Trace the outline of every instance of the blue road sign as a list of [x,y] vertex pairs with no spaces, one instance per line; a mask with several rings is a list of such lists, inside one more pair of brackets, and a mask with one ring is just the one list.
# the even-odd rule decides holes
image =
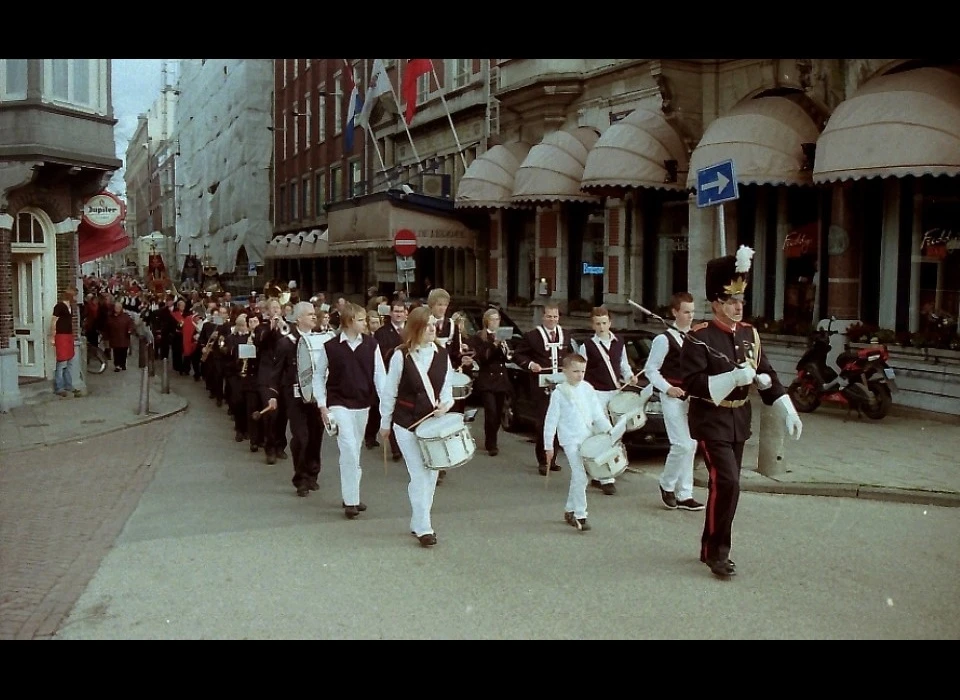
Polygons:
[[737,199],[739,194],[733,160],[727,160],[704,168],[697,171],[697,206],[701,208]]

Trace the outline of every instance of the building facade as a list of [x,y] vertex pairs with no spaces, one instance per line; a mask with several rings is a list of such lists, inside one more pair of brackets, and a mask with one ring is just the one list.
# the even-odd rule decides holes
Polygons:
[[[56,360],[47,342],[52,311],[62,291],[71,284],[81,289],[79,248],[86,243],[77,239],[85,200],[103,190],[113,172],[122,165],[115,155],[113,128],[116,122],[113,115],[109,59],[0,59],[0,202],[0,411],[22,404],[19,381],[52,380]],[[75,387],[85,389],[78,313],[73,314],[77,349],[73,374]]]

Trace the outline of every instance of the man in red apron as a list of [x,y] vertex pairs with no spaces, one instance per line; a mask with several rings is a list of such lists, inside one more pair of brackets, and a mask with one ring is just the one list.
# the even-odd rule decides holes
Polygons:
[[61,397],[77,396],[81,393],[73,388],[70,367],[70,363],[74,356],[75,350],[72,318],[77,292],[76,287],[70,285],[63,291],[61,299],[55,306],[52,315],[50,341],[56,352],[56,362],[54,380],[54,392]]

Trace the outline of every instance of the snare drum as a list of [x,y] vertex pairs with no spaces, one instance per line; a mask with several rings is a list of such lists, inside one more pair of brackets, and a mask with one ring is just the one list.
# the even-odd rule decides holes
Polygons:
[[476,443],[464,421],[464,415],[457,413],[449,413],[427,419],[417,427],[415,432],[425,467],[431,470],[443,470],[456,468],[462,466],[472,459],[476,451]]
[[610,435],[602,433],[587,438],[581,446],[580,453],[585,470],[590,477],[597,480],[617,477],[623,473],[629,464],[625,446],[619,441],[614,441]]
[[460,372],[454,372],[451,379],[452,391],[452,395],[454,400],[466,399],[472,392],[472,381],[471,377],[464,373]]
[[625,432],[641,429],[647,421],[644,409],[646,399],[643,394],[627,390],[623,390],[614,395],[607,404],[607,411],[612,424],[616,425],[621,418],[627,417]]
[[330,339],[330,335],[323,333],[310,333],[301,335],[297,345],[297,354],[296,352],[298,381],[300,388],[300,392],[304,402],[309,403],[315,403],[315,397],[325,378],[317,375],[315,371],[317,359],[323,343]]

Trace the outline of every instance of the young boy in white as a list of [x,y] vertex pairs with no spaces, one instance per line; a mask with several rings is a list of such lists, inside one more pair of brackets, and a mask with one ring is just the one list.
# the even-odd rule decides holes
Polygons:
[[[587,476],[580,453],[581,444],[589,437],[599,432],[612,430],[612,426],[600,403],[596,390],[584,379],[586,368],[586,359],[580,354],[569,354],[563,359],[562,370],[566,380],[552,392],[544,423],[543,434],[544,446],[553,446],[555,436],[568,459],[571,475],[564,516],[566,522],[582,531],[591,529],[587,521]],[[552,463],[553,449],[546,449],[547,464]]]
[[688,424],[689,402],[679,384],[679,359],[684,341],[684,334],[690,331],[695,312],[694,296],[684,291],[673,295],[671,303],[676,329],[670,328],[654,338],[645,366],[645,373],[653,386],[661,392],[661,403],[665,425],[671,446],[659,479],[661,500],[665,508],[695,511],[703,510],[704,506],[693,498],[694,462],[697,443],[691,438]]

